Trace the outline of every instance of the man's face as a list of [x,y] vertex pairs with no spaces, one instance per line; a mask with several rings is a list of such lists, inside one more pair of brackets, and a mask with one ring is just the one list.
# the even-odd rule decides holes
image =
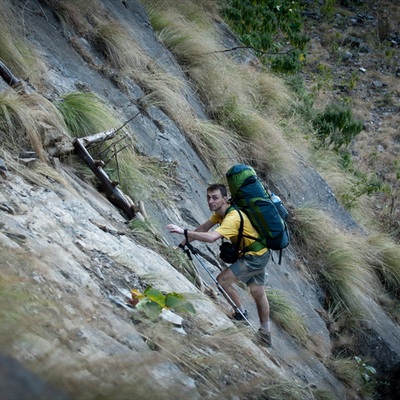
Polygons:
[[216,212],[222,208],[227,202],[227,197],[222,196],[221,192],[218,188],[217,190],[209,191],[207,193],[207,202],[210,210]]

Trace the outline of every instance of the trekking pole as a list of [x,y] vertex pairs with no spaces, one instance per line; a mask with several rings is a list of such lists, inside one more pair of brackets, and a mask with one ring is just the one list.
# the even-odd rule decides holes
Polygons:
[[186,239],[186,243],[185,246],[187,246],[189,250],[182,249],[184,250],[190,260],[192,260],[191,256],[191,252],[196,258],[204,269],[212,279],[216,285],[218,289],[229,303],[243,318],[254,331],[257,332],[256,330],[250,322],[249,320],[235,303],[232,299],[220,284],[218,281],[202,261],[198,254],[198,252]]

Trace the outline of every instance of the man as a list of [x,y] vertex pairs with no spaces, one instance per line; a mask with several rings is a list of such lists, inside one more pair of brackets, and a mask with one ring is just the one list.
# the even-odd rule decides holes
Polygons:
[[[240,258],[217,276],[217,281],[233,301],[241,312],[235,312],[232,317],[240,321],[247,312],[241,303],[239,295],[233,284],[239,280],[247,284],[256,305],[260,322],[260,328],[257,333],[257,337],[261,342],[269,347],[272,345],[270,329],[269,310],[269,304],[264,288],[267,278],[266,268],[270,254],[269,249],[253,239],[259,236],[246,215],[241,211],[243,222],[243,238],[239,246],[242,252]],[[238,211],[229,204],[226,186],[219,184],[213,184],[207,188],[207,200],[209,208],[213,213],[209,220],[200,225],[193,231],[187,230],[187,237],[189,242],[196,240],[213,243],[219,239],[225,238],[236,244],[238,238],[241,219]],[[165,228],[173,233],[184,234],[185,230],[177,225],[169,224]],[[217,224],[221,225],[214,230],[209,231]],[[183,246],[186,242],[186,238],[179,246]]]

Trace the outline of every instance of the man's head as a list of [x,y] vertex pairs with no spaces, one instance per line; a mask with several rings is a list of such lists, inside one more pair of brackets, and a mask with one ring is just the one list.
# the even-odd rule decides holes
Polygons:
[[207,189],[207,202],[210,210],[220,214],[221,216],[224,215],[225,211],[229,205],[228,200],[228,196],[227,189],[224,185],[220,184],[211,184]]

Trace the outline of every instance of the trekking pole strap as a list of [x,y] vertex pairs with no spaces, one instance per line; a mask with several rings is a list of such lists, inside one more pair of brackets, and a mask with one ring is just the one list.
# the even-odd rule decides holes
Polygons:
[[[188,240],[187,229],[184,229],[184,234],[186,241],[184,244],[179,244],[178,247],[180,247],[191,261],[192,261],[192,258],[191,253],[194,254],[196,254],[196,250],[194,249],[192,245],[190,245]],[[184,248],[187,247],[188,247],[188,249]]]

